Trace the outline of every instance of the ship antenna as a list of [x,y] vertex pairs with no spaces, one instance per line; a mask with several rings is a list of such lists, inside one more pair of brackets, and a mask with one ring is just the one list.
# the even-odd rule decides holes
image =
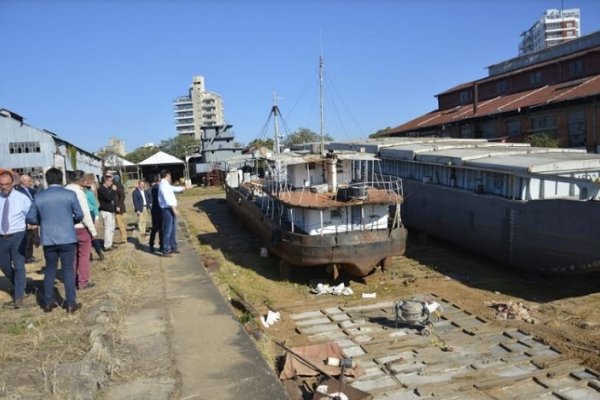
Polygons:
[[274,104],[272,108],[272,111],[274,119],[274,125],[275,143],[275,147],[274,152],[277,154],[281,153],[280,152],[280,139],[278,123],[278,115],[280,114],[279,109],[277,103],[277,95],[275,91],[273,91],[273,102]]

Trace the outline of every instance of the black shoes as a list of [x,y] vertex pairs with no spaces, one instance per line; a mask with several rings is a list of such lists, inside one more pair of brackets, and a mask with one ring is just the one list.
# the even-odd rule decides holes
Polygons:
[[89,282],[85,287],[77,289],[80,290],[80,291],[83,290],[89,289],[95,287],[95,283],[91,282]]
[[43,310],[45,313],[49,313],[53,311],[54,309],[58,307],[58,304],[56,303],[52,303],[52,304],[45,306],[44,306]]
[[66,310],[68,314],[69,313],[74,313],[82,308],[82,304],[80,303],[75,303],[77,304],[67,306]]
[[[66,308],[66,312],[69,313],[74,313],[82,308],[82,304],[81,303],[77,303],[77,304],[67,306]],[[58,307],[58,304],[55,302],[50,305],[44,307],[43,310],[45,313],[49,313],[53,311],[54,309]]]

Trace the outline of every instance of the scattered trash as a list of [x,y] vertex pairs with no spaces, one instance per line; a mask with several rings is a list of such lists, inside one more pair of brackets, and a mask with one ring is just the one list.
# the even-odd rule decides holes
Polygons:
[[[352,378],[356,378],[365,374],[365,370],[345,354],[338,344],[331,342],[292,348],[288,348],[281,344],[276,342],[287,351],[284,365],[279,376],[281,380],[290,379],[302,376],[312,376],[323,375],[329,378],[343,374],[344,375]],[[336,366],[328,365],[328,359],[336,358],[340,363]],[[346,367],[351,364],[351,367]]]
[[378,295],[374,292],[370,293],[362,293],[362,298],[376,298],[377,296]]
[[348,400],[349,398],[344,393],[340,392],[334,392],[330,393],[328,392],[329,388],[328,385],[321,385],[317,387],[316,392],[324,394],[331,398],[342,400]]
[[495,308],[497,310],[496,319],[499,320],[509,320],[513,319],[520,320],[530,323],[534,324],[538,321],[535,318],[531,317],[529,312],[533,310],[529,307],[528,307],[522,302],[512,303],[514,302],[510,301],[506,303],[494,301],[487,301],[483,303],[489,307]]
[[349,287],[346,287],[343,282],[336,286],[331,286],[327,284],[318,283],[315,288],[311,289],[311,293],[315,293],[317,296],[322,294],[345,295],[351,295],[355,292]]
[[270,327],[278,321],[279,321],[281,316],[279,312],[274,312],[270,310],[269,310],[266,316],[261,316],[260,321],[261,319],[261,322],[265,328],[269,328]]
[[269,256],[268,249],[265,247],[260,247],[260,257],[265,258],[267,258]]
[[362,391],[342,382],[332,379],[328,379],[321,382],[314,392],[313,400],[330,400],[334,399],[347,400],[372,400],[373,396],[372,394]]

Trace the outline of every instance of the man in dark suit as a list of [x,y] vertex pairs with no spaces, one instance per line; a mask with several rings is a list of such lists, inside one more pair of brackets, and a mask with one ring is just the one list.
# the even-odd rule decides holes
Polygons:
[[[33,255],[34,244],[39,241],[38,228],[34,226],[28,225],[26,231],[25,263],[32,263],[38,261]],[[33,187],[33,183],[31,177],[26,174],[20,174],[19,181],[15,181],[15,183],[19,182],[21,183],[15,185],[15,189],[28,196],[32,202],[36,192],[36,191]]]
[[137,222],[139,234],[142,238],[146,236],[146,229],[147,219],[149,212],[151,201],[148,197],[148,193],[146,191],[146,186],[144,181],[140,180],[136,189],[133,190],[132,197],[134,206],[134,210],[137,216],[138,220]]
[[83,220],[84,215],[74,192],[66,189],[62,186],[63,172],[55,168],[50,168],[45,175],[48,188],[36,195],[26,218],[28,224],[40,226],[41,238],[46,264],[44,280],[44,312],[50,312],[58,306],[54,294],[54,284],[58,261],[60,259],[64,276],[65,302],[64,306],[67,312],[72,313],[80,309],[82,304],[76,302],[75,272],[73,268],[77,246],[77,237],[74,224]]
[[162,221],[162,212],[159,203],[158,199],[159,195],[159,185],[160,177],[155,175],[154,181],[150,190],[151,196],[151,211],[152,227],[149,242],[150,252],[154,254],[155,248],[154,246],[155,242],[156,234],[158,233],[159,248],[159,252],[162,253],[163,249]]

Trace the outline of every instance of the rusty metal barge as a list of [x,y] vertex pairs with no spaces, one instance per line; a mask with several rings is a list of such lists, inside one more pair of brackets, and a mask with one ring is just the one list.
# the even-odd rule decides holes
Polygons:
[[443,239],[459,246],[517,268],[545,273],[576,273],[600,270],[600,155],[574,149],[532,147],[527,144],[491,142],[483,139],[419,138],[395,138],[360,142],[330,143],[327,148],[338,150],[360,150],[381,157],[383,174],[402,178],[405,197],[403,220],[408,227]]
[[[334,277],[341,270],[358,277],[367,275],[378,265],[384,265],[389,257],[405,254],[406,231],[401,218],[402,189],[400,180],[396,178],[383,179],[375,171],[378,160],[370,154],[352,152],[276,153],[264,151],[244,160],[238,160],[238,167],[229,169],[226,182],[226,202],[242,221],[251,229],[270,252],[280,258],[280,271],[285,275],[295,268],[304,267],[327,266],[333,267]],[[258,172],[256,165],[262,165],[264,172]]]

